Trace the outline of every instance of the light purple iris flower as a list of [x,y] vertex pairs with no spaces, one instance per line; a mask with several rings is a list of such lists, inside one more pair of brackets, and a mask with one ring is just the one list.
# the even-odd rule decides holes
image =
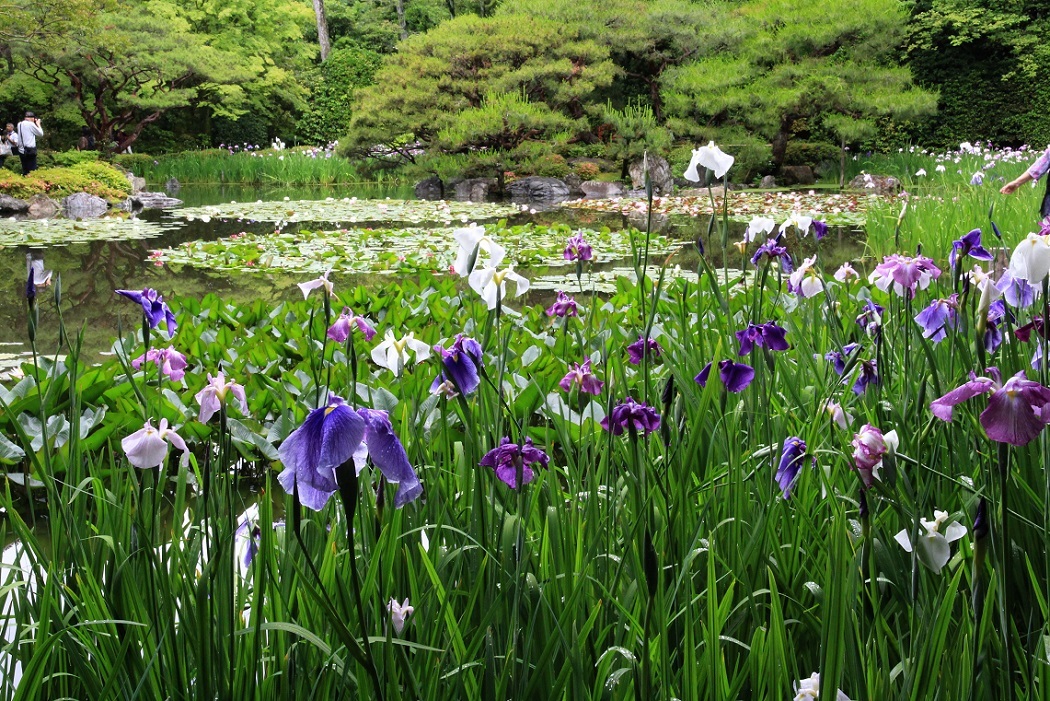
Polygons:
[[989,261],[993,260],[993,255],[982,246],[981,241],[982,230],[978,228],[971,231],[958,240],[954,241],[952,249],[949,255],[949,261],[950,267],[954,269],[960,256],[969,256],[977,260]]
[[1015,276],[1007,269],[995,284],[995,288],[1002,294],[1007,303],[1016,308],[1024,308],[1033,304],[1036,296],[1036,290],[1024,278]]
[[590,358],[586,358],[584,364],[573,363],[568,372],[558,384],[564,391],[569,392],[574,384],[579,385],[581,391],[589,394],[596,395],[600,394],[605,383],[599,380],[593,373],[591,369],[591,362]]
[[340,315],[327,331],[327,337],[338,343],[345,343],[351,333],[352,325],[356,325],[365,337],[366,341],[371,341],[376,334],[376,331],[369,321],[363,317],[353,314],[349,307],[344,307]]
[[433,349],[441,359],[443,370],[432,384],[430,389],[433,394],[446,382],[452,382],[457,389],[465,395],[469,395],[476,391],[480,384],[480,373],[483,361],[483,350],[480,344],[474,339],[458,334],[455,340],[447,349],[439,345],[435,345]]
[[783,443],[781,459],[778,466],[775,477],[785,499],[790,498],[791,491],[806,456],[807,445],[800,437],[788,437]]
[[639,403],[629,396],[625,401],[613,408],[612,413],[601,421],[601,426],[615,435],[620,435],[625,431],[629,430],[633,433],[641,432],[644,436],[660,428],[661,418],[655,409],[643,403]]
[[627,346],[627,350],[630,364],[637,365],[641,364],[644,355],[648,354],[650,359],[659,358],[662,353],[662,349],[655,339],[639,337],[637,341]]
[[980,415],[980,422],[991,440],[1017,446],[1023,446],[1035,439],[1050,420],[1050,390],[1037,382],[1026,379],[1023,370],[1003,383],[998,368],[987,368],[988,377],[979,377],[972,373],[968,382],[932,402],[929,407],[935,416],[945,421],[952,421],[954,406],[981,394],[991,394],[987,406]]
[[362,408],[354,410],[335,394],[329,396],[329,405],[311,411],[304,422],[281,444],[278,454],[285,468],[277,477],[281,485],[290,495],[298,488],[300,504],[316,511],[321,510],[338,487],[335,477],[335,469],[353,459],[358,475],[369,457],[389,482],[399,484],[394,506],[400,507],[421,496],[423,488],[408,460],[406,452],[393,431],[387,412]]
[[931,304],[916,315],[915,320],[923,329],[923,337],[929,339],[935,344],[946,339],[946,329],[955,329],[958,323],[958,294],[952,294],[949,298],[934,300]]
[[581,234],[577,233],[569,238],[564,253],[564,259],[575,261],[588,261],[592,259],[593,255],[591,246],[586,242]]
[[157,291],[151,288],[146,288],[141,291],[127,290],[116,290],[116,293],[129,299],[141,305],[145,317],[150,328],[155,329],[164,321],[169,339],[173,337],[177,328],[177,324],[174,314]]
[[183,379],[187,366],[187,362],[184,355],[172,348],[157,349],[152,347],[145,354],[134,359],[131,364],[136,369],[140,369],[144,363],[155,363],[163,374],[168,376],[172,380],[177,382]]
[[1002,300],[996,300],[990,304],[986,316],[986,325],[983,339],[985,348],[988,353],[994,353],[1002,343],[1003,337],[999,326],[1008,316],[1012,318],[1005,305]]
[[743,356],[748,355],[756,344],[771,350],[780,351],[788,350],[789,346],[785,338],[786,330],[771,321],[760,325],[751,324],[745,329],[736,332],[736,336],[740,344],[738,355]]
[[[752,367],[742,363],[736,363],[731,360],[721,360],[719,364],[720,377],[727,391],[737,393],[746,389],[755,377],[755,372]],[[706,387],[713,363],[708,363],[693,380],[702,387]]]
[[528,484],[536,477],[532,466],[537,464],[544,468],[548,466],[549,458],[545,452],[534,446],[531,438],[526,438],[524,444],[520,446],[510,442],[510,437],[504,437],[498,447],[491,450],[481,459],[479,465],[493,468],[498,478],[510,487],[514,489],[518,488],[517,477],[520,469],[522,484]]
[[760,260],[764,257],[771,259],[779,259],[781,266],[781,272],[788,274],[794,272],[794,266],[793,261],[786,248],[779,244],[782,234],[774,238],[769,239],[757,249],[751,259],[752,264],[757,267]]
[[878,477],[878,472],[884,457],[889,453],[896,450],[898,443],[896,431],[891,431],[885,435],[876,427],[867,423],[855,436],[851,443],[854,448],[853,456],[854,466],[860,477],[865,488],[871,488]]
[[227,395],[232,394],[239,404],[240,410],[243,415],[248,416],[248,408],[244,388],[240,385],[233,381],[226,382],[224,373],[220,371],[215,377],[208,373],[208,384],[194,396],[200,406],[199,422],[207,423],[213,415],[219,411],[222,405],[226,403]]
[[923,256],[910,257],[894,254],[885,257],[883,262],[876,267],[869,276],[869,281],[883,291],[887,291],[891,288],[901,297],[913,298],[916,289],[926,289],[932,280],[936,279],[940,276],[941,272],[931,259]]
[[578,316],[578,307],[574,298],[562,291],[558,291],[556,300],[550,307],[546,309],[546,314],[550,317],[555,317]]

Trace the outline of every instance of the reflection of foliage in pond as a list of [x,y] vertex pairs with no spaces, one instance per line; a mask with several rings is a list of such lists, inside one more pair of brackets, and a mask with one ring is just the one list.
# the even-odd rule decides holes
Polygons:
[[[423,270],[446,271],[454,260],[456,245],[451,228],[405,228],[401,229],[355,229],[321,232],[280,233],[261,235],[244,233],[213,241],[195,241],[153,253],[151,260],[222,270],[245,270],[278,269],[308,273],[319,273],[331,270],[350,272],[409,272]],[[511,227],[496,225],[488,227],[489,234],[508,249],[509,261],[525,266],[562,266],[572,264],[563,257],[566,240],[575,233],[580,233],[593,248],[596,263],[620,260],[632,253],[632,234],[640,246],[641,236],[639,232],[602,230],[574,230],[567,225],[539,226],[530,224]],[[663,236],[652,236],[648,245],[652,255],[668,253],[676,249],[679,244]]]
[[[755,216],[761,215],[781,221],[796,211],[822,220],[831,225],[864,226],[868,207],[879,200],[874,195],[844,193],[822,194],[811,191],[806,193],[796,192],[730,192],[728,198],[728,215],[731,220],[746,221]],[[693,216],[703,216],[712,214],[711,200],[708,195],[694,197],[656,197],[653,202],[653,212],[657,214],[681,214]],[[585,199],[562,203],[566,207],[628,214],[647,211],[647,203],[644,199],[622,198],[618,199]],[[721,198],[715,198],[720,212]]]
[[242,203],[238,202],[175,210],[175,215],[191,220],[230,219],[279,222],[320,222],[347,223],[388,221],[393,222],[420,223],[429,222],[451,224],[455,222],[465,223],[471,221],[507,217],[521,212],[518,206],[509,204],[414,200],[360,200],[356,198],[328,199],[322,200],[309,200]]
[[162,223],[118,217],[107,217],[88,220],[55,219],[33,220],[0,219],[0,248],[7,246],[42,246],[65,245],[102,240],[118,240],[141,239],[156,237],[167,231],[178,229],[179,223]]

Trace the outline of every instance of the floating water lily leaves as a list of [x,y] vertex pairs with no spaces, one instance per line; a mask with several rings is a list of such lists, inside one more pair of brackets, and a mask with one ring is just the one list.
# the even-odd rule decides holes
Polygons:
[[328,198],[324,200],[233,202],[217,205],[175,209],[172,214],[191,220],[209,221],[215,219],[278,222],[315,222],[345,224],[373,222],[432,223],[448,224],[504,218],[521,212],[520,207],[511,204],[413,200],[360,200],[356,198]]
[[104,217],[99,219],[79,220],[64,219],[20,220],[9,218],[0,219],[0,248],[11,246],[44,246],[65,245],[102,240],[123,240],[152,238],[181,227],[179,223],[160,223],[120,217]]

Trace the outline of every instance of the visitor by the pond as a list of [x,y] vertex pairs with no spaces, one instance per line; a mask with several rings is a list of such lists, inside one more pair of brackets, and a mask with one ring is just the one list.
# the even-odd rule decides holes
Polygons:
[[[1018,177],[1001,188],[1000,193],[1007,195],[1012,194],[1023,184],[1039,180],[1050,170],[1050,147],[1048,147],[1027,170]],[[1047,191],[1043,198],[1040,209],[1040,216],[1045,220],[1050,219],[1050,178],[1047,182]]]
[[79,139],[76,147],[78,151],[95,150],[96,144],[95,139],[89,127],[83,126],[81,131],[81,135]]
[[0,133],[0,168],[3,168],[7,158],[12,154],[14,148],[17,148],[17,137],[14,132],[14,124],[8,123],[2,133]]
[[22,167],[22,175],[26,176],[37,168],[37,147],[36,138],[44,135],[39,120],[32,111],[27,111],[23,120],[18,125],[17,130],[18,150]]

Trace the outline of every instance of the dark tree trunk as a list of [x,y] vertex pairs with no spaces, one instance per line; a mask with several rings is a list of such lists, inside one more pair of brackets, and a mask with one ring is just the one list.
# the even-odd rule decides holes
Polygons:
[[796,118],[795,115],[787,115],[783,120],[777,133],[772,140],[772,159],[777,171],[783,166],[786,154],[786,148],[790,137],[793,124]]
[[322,61],[326,60],[331,50],[331,45],[324,5],[324,0],[313,0],[313,4],[316,20],[321,59]]
[[396,0],[396,9],[400,31],[400,36],[402,40],[406,39],[408,36],[405,12],[404,0]]

